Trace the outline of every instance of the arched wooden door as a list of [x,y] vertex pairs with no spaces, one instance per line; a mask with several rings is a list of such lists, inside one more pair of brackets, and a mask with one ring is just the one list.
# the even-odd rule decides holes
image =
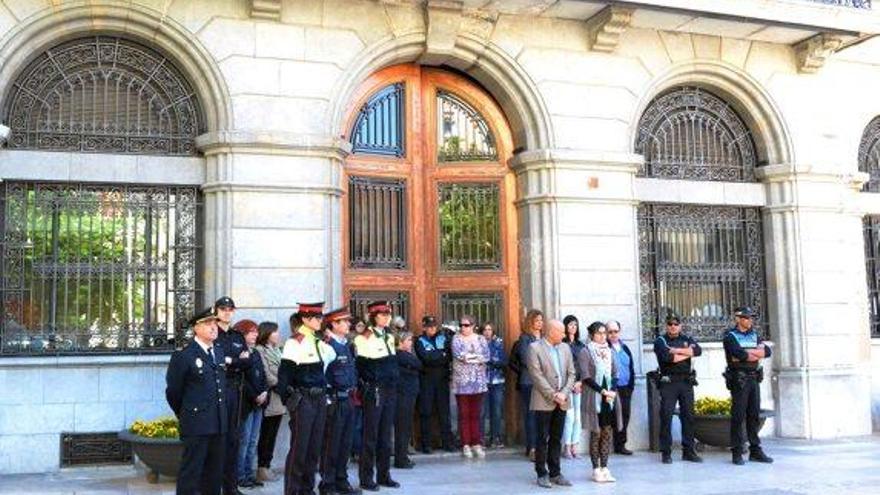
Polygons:
[[481,321],[492,321],[503,333],[513,326],[519,307],[516,270],[517,266],[514,177],[506,165],[511,153],[511,135],[506,121],[495,101],[475,83],[455,73],[412,65],[388,67],[369,78],[356,93],[349,110],[348,135],[354,150],[345,163],[343,179],[347,190],[343,203],[344,291],[355,314],[363,315],[366,301],[387,297],[413,330],[419,329],[423,314],[435,314],[443,321],[455,321],[463,314],[471,314]]

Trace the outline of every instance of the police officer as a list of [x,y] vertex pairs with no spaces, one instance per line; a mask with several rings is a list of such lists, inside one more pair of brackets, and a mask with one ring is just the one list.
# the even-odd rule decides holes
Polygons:
[[237,464],[240,436],[241,403],[243,392],[243,385],[244,373],[251,365],[250,355],[243,336],[232,329],[231,323],[236,307],[232,299],[226,295],[215,301],[214,308],[217,319],[218,332],[217,343],[225,352],[223,359],[225,364],[226,378],[225,399],[227,410],[229,433],[226,438],[227,446],[223,470],[223,495],[242,495],[237,486],[238,480]]
[[654,343],[654,350],[659,366],[659,389],[661,398],[660,425],[660,447],[663,464],[672,464],[671,449],[672,445],[671,426],[673,412],[678,402],[682,441],[682,460],[701,463],[702,459],[696,452],[694,446],[693,418],[694,410],[694,387],[696,383],[696,374],[692,365],[692,358],[701,355],[702,351],[698,343],[692,338],[682,333],[680,317],[670,313],[666,320],[666,333],[658,336]]
[[279,367],[277,389],[290,414],[290,434],[291,442],[285,465],[284,488],[285,495],[300,495],[313,492],[324,436],[327,402],[327,382],[325,374],[327,366],[335,360],[335,351],[316,336],[316,332],[321,329],[323,303],[300,303],[297,312],[290,316],[291,337],[285,342]]
[[[395,353],[394,336],[388,331],[388,325],[391,319],[391,308],[386,301],[377,301],[367,305],[370,325],[363,334],[356,336],[353,342],[356,356],[356,364],[359,377],[359,389],[363,404],[363,440],[362,451],[359,458],[359,475],[361,488],[369,491],[378,491],[380,485],[392,488],[401,486],[390,477],[391,435],[395,415],[396,383],[398,376],[398,368]],[[376,481],[372,479],[376,469]]]
[[423,453],[432,453],[432,417],[436,417],[439,424],[443,449],[452,452],[454,448],[450,420],[450,402],[449,391],[450,371],[452,355],[451,350],[451,337],[444,331],[439,331],[436,318],[427,314],[422,320],[423,331],[415,343],[415,353],[423,365],[420,381],[418,407],[420,417],[421,449]]
[[745,442],[742,427],[744,420],[750,446],[749,461],[765,463],[772,463],[773,459],[763,452],[758,434],[760,422],[760,384],[763,379],[763,370],[761,360],[770,357],[772,352],[770,347],[765,345],[753,326],[754,312],[750,307],[740,307],[734,311],[735,326],[727,330],[723,342],[727,364],[727,369],[724,374],[728,388],[731,393],[732,404],[730,430],[732,445],[732,462],[737,465],[743,465],[743,446]]
[[331,310],[324,318],[324,341],[333,348],[337,358],[328,366],[327,375],[330,403],[328,407],[321,467],[321,482],[318,489],[322,495],[359,495],[362,490],[352,487],[348,480],[347,471],[348,460],[351,453],[355,423],[355,408],[352,402],[357,385],[357,373],[353,353],[347,338],[351,322],[351,315],[346,307]]
[[224,402],[226,380],[224,370],[224,353],[216,342],[218,332],[213,308],[208,308],[191,318],[188,323],[193,329],[194,337],[188,346],[172,355],[166,374],[166,399],[179,421],[180,437],[184,445],[183,457],[177,478],[176,493],[180,495],[219,495],[221,488],[227,429],[227,412]]

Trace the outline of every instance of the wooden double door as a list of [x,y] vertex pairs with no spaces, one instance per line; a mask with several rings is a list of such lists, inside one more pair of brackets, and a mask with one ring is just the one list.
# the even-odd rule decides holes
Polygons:
[[344,166],[343,237],[344,291],[355,314],[364,315],[367,301],[387,298],[413,331],[419,329],[422,316],[429,313],[449,323],[468,313],[481,322],[492,321],[503,334],[513,326],[519,312],[514,177],[506,164],[512,152],[510,129],[497,103],[476,83],[457,73],[414,65],[400,65],[382,70],[368,79],[355,94],[349,112],[348,128],[352,151]]

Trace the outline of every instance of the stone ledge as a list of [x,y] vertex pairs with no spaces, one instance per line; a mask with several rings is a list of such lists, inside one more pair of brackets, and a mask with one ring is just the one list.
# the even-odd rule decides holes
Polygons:
[[248,131],[219,131],[202,134],[196,140],[197,146],[207,155],[233,152],[246,153],[283,154],[297,156],[316,156],[334,159],[341,161],[350,153],[352,148],[349,142],[337,137],[325,135],[316,135],[275,131],[256,132]]
[[591,170],[605,170],[635,173],[644,161],[644,157],[640,154],[619,152],[610,152],[587,150],[565,149],[538,149],[521,152],[510,159],[508,163],[511,168],[516,169],[551,168],[577,168]]
[[93,367],[122,365],[135,366],[146,366],[158,364],[165,364],[170,360],[171,352],[158,354],[140,355],[104,355],[56,356],[8,357],[0,358],[0,369],[7,368],[52,367]]
[[320,184],[255,184],[224,182],[211,182],[203,185],[201,190],[205,193],[226,192],[270,192],[292,194],[322,194],[336,196],[342,196],[345,192],[342,188]]

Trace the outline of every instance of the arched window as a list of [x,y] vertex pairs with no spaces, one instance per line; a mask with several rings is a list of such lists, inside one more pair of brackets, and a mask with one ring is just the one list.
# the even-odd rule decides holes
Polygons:
[[[869,215],[864,218],[864,234],[867,280],[869,300],[869,317],[872,337],[880,337],[880,215]],[[867,126],[863,133],[859,148],[858,165],[860,171],[868,173],[870,177],[863,187],[862,191],[874,193],[880,192],[880,117],[875,117]]]
[[745,123],[725,101],[711,93],[700,88],[682,87],[662,95],[654,100],[645,111],[639,123],[635,146],[635,152],[645,154],[645,164],[639,175],[656,178],[717,181],[754,181],[757,156],[753,139]]
[[875,117],[866,127],[863,133],[859,148],[858,162],[859,170],[867,173],[871,176],[869,180],[863,187],[863,191],[870,192],[880,192],[880,117]]
[[362,108],[358,115],[351,133],[352,137],[353,152],[402,157],[405,152],[405,99],[403,83],[396,83],[387,86],[375,93]]
[[47,50],[34,59],[21,73],[13,85],[4,109],[5,122],[13,129],[8,144],[10,148],[66,151],[176,155],[196,155],[195,137],[204,131],[204,118],[191,86],[171,61],[157,51],[130,40],[116,37],[92,36],[67,42]]
[[437,94],[437,145],[439,162],[484,161],[492,161],[497,159],[497,152],[493,136],[484,118],[474,109],[460,98],[450,92],[439,90]]

